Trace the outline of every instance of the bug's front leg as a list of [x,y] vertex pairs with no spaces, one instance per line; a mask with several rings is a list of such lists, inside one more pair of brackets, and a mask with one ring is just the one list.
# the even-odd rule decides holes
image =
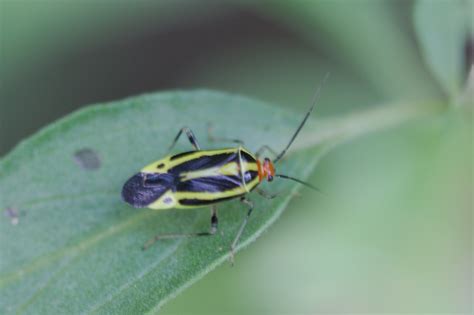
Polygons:
[[148,249],[152,245],[159,240],[163,239],[184,238],[189,238],[205,236],[211,236],[217,233],[218,228],[218,224],[217,207],[215,206],[211,206],[211,225],[209,231],[203,232],[191,233],[169,234],[165,234],[157,235],[152,238],[146,242],[142,248],[144,250]]
[[168,154],[173,149],[180,137],[183,132],[185,132],[187,136],[189,141],[195,150],[200,150],[200,147],[196,138],[193,132],[190,128],[186,127],[182,127],[184,128],[181,128],[170,146],[168,150]]
[[258,194],[267,199],[273,199],[279,195],[279,193],[277,193],[273,194],[266,191],[262,189],[258,188],[256,190]]
[[256,157],[258,158],[261,157],[263,152],[266,151],[267,151],[274,155],[274,157],[277,157],[278,155],[278,153],[273,149],[269,146],[268,145],[264,145],[258,149],[256,153]]
[[248,199],[245,197],[241,197],[241,201],[249,207],[247,214],[243,221],[235,238],[231,245],[230,250],[230,257],[229,257],[232,267],[234,263],[235,248],[241,236],[251,214],[253,210],[254,206],[252,202]]

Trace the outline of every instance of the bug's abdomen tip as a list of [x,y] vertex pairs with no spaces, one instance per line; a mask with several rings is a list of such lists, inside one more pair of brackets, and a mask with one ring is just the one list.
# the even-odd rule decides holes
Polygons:
[[124,201],[134,207],[138,207],[140,206],[138,202],[139,200],[138,196],[139,182],[141,177],[138,173],[127,180],[125,184],[123,186],[121,194],[123,202]]
[[167,180],[164,181],[159,178],[149,182],[148,184],[145,184],[145,178],[146,174],[142,173],[138,173],[133,176],[127,180],[122,189],[122,193],[121,193],[123,201],[124,201],[135,208],[142,208],[146,207],[158,199],[169,189]]

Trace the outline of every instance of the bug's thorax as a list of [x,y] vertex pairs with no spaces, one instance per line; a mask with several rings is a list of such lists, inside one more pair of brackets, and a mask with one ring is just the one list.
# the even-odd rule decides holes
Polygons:
[[269,182],[272,181],[275,174],[275,170],[274,165],[270,159],[269,158],[265,158],[262,162],[259,160],[257,160],[258,175],[260,183],[263,179],[267,179]]
[[239,160],[238,167],[242,183],[242,185],[245,189],[247,193],[253,190],[260,182],[258,175],[258,161],[249,151],[242,147],[239,147],[237,150],[239,156]]

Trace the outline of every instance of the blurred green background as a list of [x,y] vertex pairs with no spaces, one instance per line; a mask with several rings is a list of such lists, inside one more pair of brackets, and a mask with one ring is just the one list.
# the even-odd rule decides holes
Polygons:
[[[164,307],[162,314],[280,314],[345,313],[472,313],[472,173],[472,99],[464,97],[465,108],[452,107],[462,95],[464,82],[472,62],[472,35],[446,37],[446,45],[453,45],[459,54],[442,60],[454,61],[455,80],[448,86],[433,66],[429,53],[437,50],[420,40],[416,10],[422,5],[440,28],[458,34],[449,20],[438,19],[430,8],[456,6],[463,9],[459,14],[472,24],[472,1],[348,1],[183,1],[4,1],[0,1],[0,157],[21,140],[51,122],[85,105],[158,90],[208,88],[239,93],[303,113],[324,73],[331,72],[330,78],[324,87],[316,116],[335,116],[392,103],[440,102],[446,109],[442,114],[358,139],[337,149],[325,157],[310,180],[326,193],[315,195],[305,192],[293,202],[279,221],[260,240],[238,255],[235,267],[221,266]],[[264,117],[248,117],[258,124]],[[271,134],[262,143],[272,144]]]

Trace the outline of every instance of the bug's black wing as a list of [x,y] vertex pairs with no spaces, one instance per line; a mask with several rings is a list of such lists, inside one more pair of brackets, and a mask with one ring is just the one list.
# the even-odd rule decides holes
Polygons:
[[[215,193],[227,191],[242,186],[242,180],[240,176],[222,175],[217,175],[209,174],[208,176],[204,175],[188,180],[182,180],[177,183],[177,191],[182,192],[204,192]],[[195,155],[195,158],[181,163],[170,169],[169,172],[178,176],[182,173],[197,171],[204,171],[207,169],[213,169],[232,162],[240,164],[238,151],[229,152],[215,153],[211,154],[204,152],[198,152],[184,153]]]
[[205,192],[214,193],[223,192],[237,188],[242,186],[242,183],[240,177],[234,176],[226,176],[223,175],[219,176],[202,177],[193,179],[180,182],[177,186],[177,191],[182,192]]
[[[240,177],[234,176],[223,176],[213,176],[197,178],[180,182],[176,187],[177,192],[183,193],[182,197],[179,201],[180,204],[184,206],[203,206],[234,198],[245,193],[245,190],[243,189]],[[206,198],[202,199],[191,195],[187,198],[186,194],[188,192],[192,193],[195,192],[209,193],[214,197],[210,199]],[[234,194],[228,195],[226,192],[234,190]]]
[[184,157],[188,155],[195,155],[196,157],[190,160],[180,163],[169,170],[169,173],[175,174],[179,174],[183,172],[197,171],[214,167],[221,166],[227,163],[232,162],[239,162],[238,153],[234,152],[227,152],[225,153],[208,155],[204,152],[202,153],[194,151],[179,154],[172,157],[171,156],[171,160],[175,160]]
[[122,191],[122,197],[124,201],[137,208],[146,207],[161,197],[165,192],[174,187],[176,179],[174,175],[166,173],[162,174],[153,174],[137,173],[128,180],[124,185]]

